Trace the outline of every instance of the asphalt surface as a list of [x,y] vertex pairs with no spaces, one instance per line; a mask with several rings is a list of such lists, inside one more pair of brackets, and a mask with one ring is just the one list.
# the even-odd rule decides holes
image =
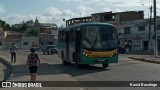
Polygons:
[[[60,60],[57,55],[43,55],[40,51],[40,56],[42,64],[39,68],[38,76],[37,80],[42,81],[54,81],[52,80],[61,81],[160,81],[160,65],[158,64],[142,62],[143,61],[138,61],[130,59],[128,59],[127,55],[120,55],[119,58],[119,63],[117,64],[110,64],[110,66],[106,69],[102,68],[102,66],[100,65],[82,65],[79,69],[75,68],[73,64],[69,65],[62,65]],[[29,80],[29,75],[28,70],[25,66],[25,63],[27,55],[30,52],[26,51],[19,51],[18,53],[17,60],[16,64],[12,64],[13,66],[13,75],[7,80],[10,81],[24,81]],[[156,88],[140,87],[113,87],[115,88],[108,87],[104,88],[100,87],[94,88],[96,87],[89,87],[85,88],[81,88],[79,89],[86,90],[133,90],[160,90],[160,88]],[[7,49],[6,51],[0,52],[0,56],[1,56],[9,61],[10,59]],[[63,88],[56,88],[59,90],[63,90]],[[78,88],[72,88],[74,90]]]

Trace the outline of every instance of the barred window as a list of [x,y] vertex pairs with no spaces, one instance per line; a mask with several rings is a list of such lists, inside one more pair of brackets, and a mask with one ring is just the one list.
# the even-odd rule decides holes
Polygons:
[[145,31],[145,26],[139,26],[138,29],[138,31]]
[[124,34],[131,34],[131,27],[124,27]]

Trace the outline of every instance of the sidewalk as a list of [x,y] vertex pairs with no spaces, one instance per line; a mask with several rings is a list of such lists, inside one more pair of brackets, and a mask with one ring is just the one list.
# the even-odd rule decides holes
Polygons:
[[155,58],[154,55],[134,55],[130,54],[132,55],[128,54],[127,53],[128,57],[128,58],[140,61],[142,61],[150,63],[160,64],[160,58]]

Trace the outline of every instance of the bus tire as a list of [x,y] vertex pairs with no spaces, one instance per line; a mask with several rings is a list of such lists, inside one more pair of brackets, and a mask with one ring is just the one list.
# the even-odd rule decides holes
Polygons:
[[62,63],[63,65],[67,65],[67,61],[65,61],[63,51],[61,54]]
[[109,66],[109,62],[108,64],[102,64],[103,68],[107,68]]

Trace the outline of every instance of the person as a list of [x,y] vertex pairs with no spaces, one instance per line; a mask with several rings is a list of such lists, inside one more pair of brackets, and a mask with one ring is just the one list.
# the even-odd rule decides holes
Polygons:
[[38,54],[36,53],[35,52],[34,48],[31,48],[30,51],[31,52],[28,56],[27,59],[26,64],[30,71],[31,81],[35,82],[37,74],[37,69],[39,64],[40,66],[40,58]]
[[11,64],[13,61],[13,57],[14,59],[14,64],[16,61],[16,57],[17,47],[13,42],[12,45],[10,49],[11,59]]

